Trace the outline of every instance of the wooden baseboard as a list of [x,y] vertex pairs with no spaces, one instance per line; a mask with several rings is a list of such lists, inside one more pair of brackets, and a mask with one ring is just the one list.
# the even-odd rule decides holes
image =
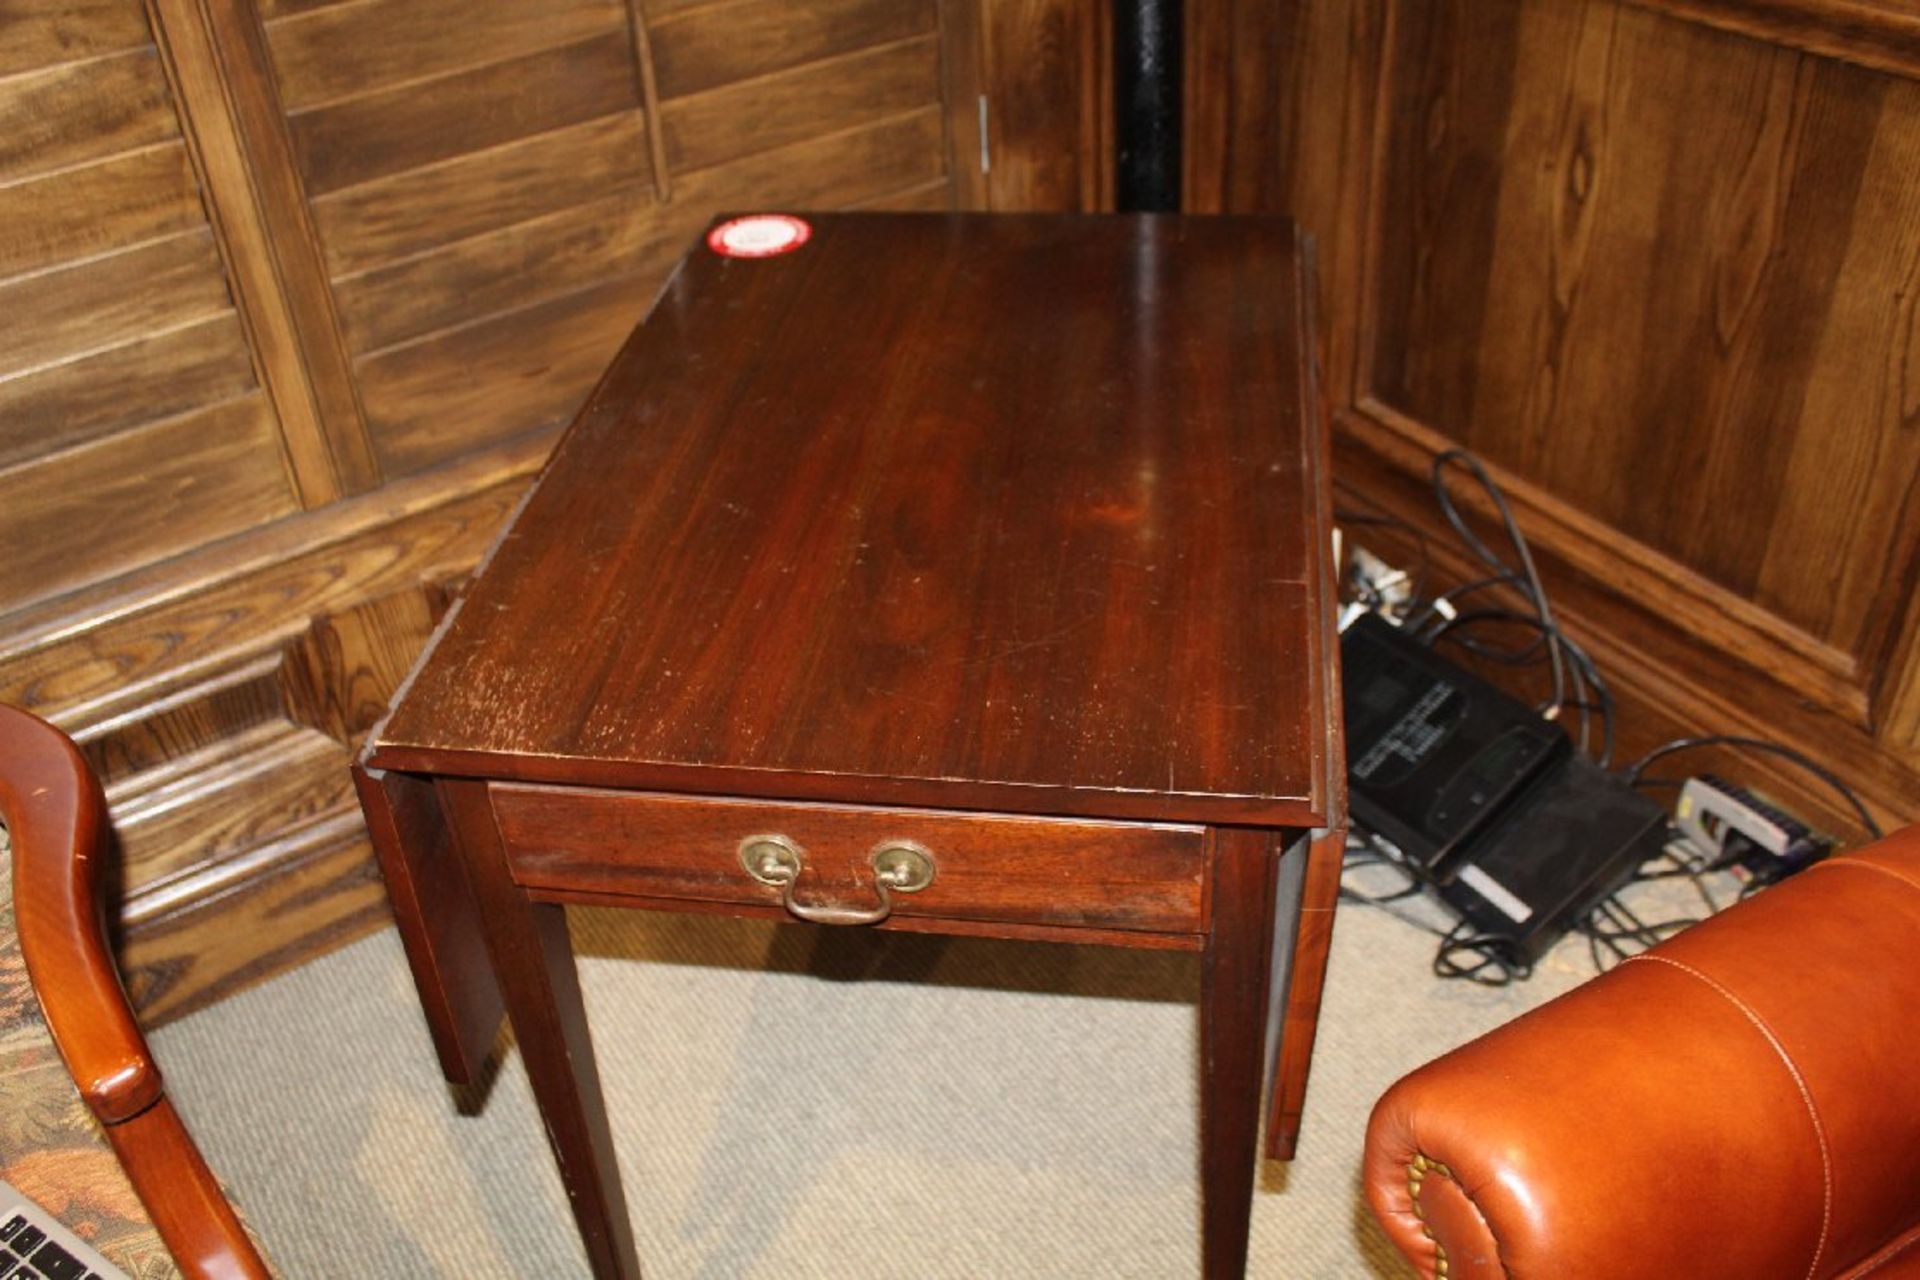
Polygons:
[[386,896],[356,811],[343,814],[212,868],[178,885],[159,902],[135,900],[124,919],[118,957],[126,986],[144,1025],[157,1025],[200,1009],[372,932],[390,922]]

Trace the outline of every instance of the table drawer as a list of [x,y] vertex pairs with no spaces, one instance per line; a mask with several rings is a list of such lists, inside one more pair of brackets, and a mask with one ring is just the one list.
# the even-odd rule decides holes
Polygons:
[[[644,898],[778,906],[785,900],[794,914],[828,923],[864,923],[883,908],[895,916],[1190,934],[1204,931],[1207,845],[1200,827],[692,797],[494,783],[492,805],[515,881],[530,889],[631,895]],[[910,879],[918,859],[930,863],[931,880],[923,886],[882,893],[876,880]],[[756,876],[769,857],[788,863],[770,881]],[[793,864],[799,872],[789,888],[783,880]]]

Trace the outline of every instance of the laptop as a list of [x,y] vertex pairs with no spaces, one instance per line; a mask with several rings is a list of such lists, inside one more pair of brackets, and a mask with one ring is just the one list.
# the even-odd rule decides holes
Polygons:
[[123,1271],[114,1266],[48,1212],[5,1181],[0,1181],[0,1280],[130,1280]]

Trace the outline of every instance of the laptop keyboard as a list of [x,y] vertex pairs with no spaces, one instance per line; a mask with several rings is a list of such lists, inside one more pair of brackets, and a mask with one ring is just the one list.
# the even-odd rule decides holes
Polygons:
[[39,1206],[31,1202],[6,1183],[0,1181],[0,1280],[126,1280],[126,1276]]

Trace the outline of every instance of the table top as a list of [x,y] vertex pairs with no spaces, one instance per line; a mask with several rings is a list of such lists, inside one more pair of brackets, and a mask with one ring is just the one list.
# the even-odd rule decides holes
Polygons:
[[1316,826],[1333,795],[1333,609],[1324,439],[1312,370],[1304,252],[1293,224],[1280,219],[1129,216],[810,214],[811,238],[778,256],[733,259],[696,245],[591,397],[370,743],[369,764],[408,771],[700,793],[1139,819]]

